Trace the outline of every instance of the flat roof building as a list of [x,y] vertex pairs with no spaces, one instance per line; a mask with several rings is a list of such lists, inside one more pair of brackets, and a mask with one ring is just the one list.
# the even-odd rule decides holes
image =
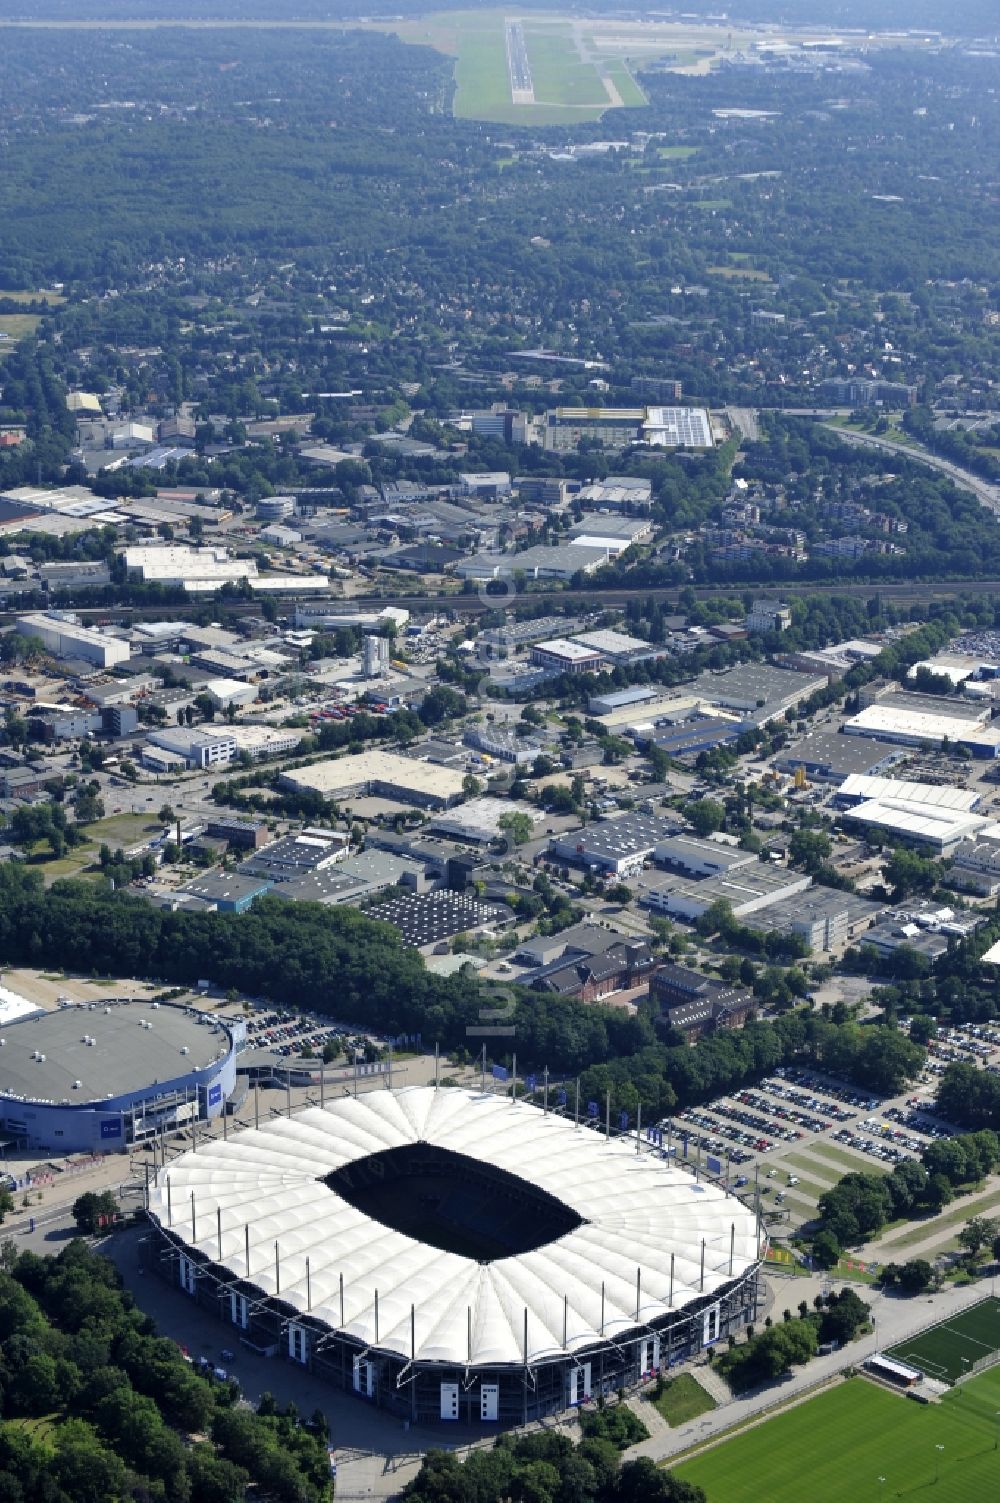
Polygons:
[[744,713],[749,721],[758,726],[768,723],[827,685],[827,675],[800,673],[765,663],[751,662],[741,664],[722,673],[704,672],[695,682],[691,689],[705,702]]
[[[844,725],[844,732],[848,734],[901,745],[941,747],[945,743],[968,750],[976,756],[993,758],[1000,754],[1000,729],[984,724],[989,716],[989,707],[960,706],[947,700],[940,701],[934,713],[883,700],[863,710]],[[973,714],[956,712],[967,708],[973,710]]]
[[810,780],[840,785],[850,774],[874,775],[885,771],[896,763],[905,753],[878,746],[863,738],[825,731],[812,731],[777,755],[773,765],[780,772],[793,775],[800,766]]
[[[665,876],[658,882],[648,879],[643,885],[641,901],[653,911],[694,922],[716,902],[721,900],[729,904],[735,916],[742,919],[766,909],[770,904],[806,891],[812,884],[811,877],[758,861],[754,866],[743,867],[731,873],[697,882]],[[768,928],[765,914],[760,927]]]
[[747,866],[758,864],[758,854],[728,844],[681,833],[658,844],[654,851],[654,858],[658,866],[684,877],[699,880],[738,870]]
[[657,846],[682,828],[679,819],[631,812],[592,823],[579,830],[551,837],[548,849],[549,858],[618,876],[635,875],[651,857]]
[[336,800],[360,794],[373,793],[420,806],[443,808],[459,801],[463,794],[464,774],[458,770],[434,765],[377,748],[370,748],[366,752],[319,762],[280,774],[282,785],[293,790],[315,792],[327,799]]
[[504,905],[483,902],[471,895],[443,890],[409,895],[380,904],[373,916],[397,929],[406,944],[417,948],[447,940],[460,933],[492,930],[509,924],[513,918],[511,910]]
[[601,652],[578,642],[563,638],[558,638],[536,644],[531,650],[531,660],[538,665],[561,673],[578,674],[599,672],[603,664],[603,656]]
[[24,615],[17,620],[16,629],[19,633],[40,638],[46,650],[54,656],[64,659],[76,659],[108,668],[128,660],[132,654],[128,642],[97,629],[82,625],[73,615],[56,612],[38,612]]

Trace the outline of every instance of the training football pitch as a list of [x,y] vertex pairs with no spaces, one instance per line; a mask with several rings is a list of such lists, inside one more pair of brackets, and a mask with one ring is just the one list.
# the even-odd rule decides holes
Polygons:
[[919,1369],[929,1377],[950,1383],[956,1382],[980,1360],[1000,1351],[1000,1299],[989,1298],[888,1350],[885,1354]]
[[703,1488],[712,1503],[824,1503],[886,1503],[899,1497],[940,1503],[970,1503],[1000,1496],[1000,1419],[1000,1368],[993,1368],[948,1392],[940,1404],[920,1405],[860,1378],[851,1378],[828,1391],[738,1435],[674,1469],[680,1477]]

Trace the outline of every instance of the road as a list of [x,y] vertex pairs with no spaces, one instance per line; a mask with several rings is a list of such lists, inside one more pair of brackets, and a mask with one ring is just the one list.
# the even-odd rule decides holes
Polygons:
[[856,446],[872,448],[899,455],[913,461],[921,463],[946,475],[958,485],[969,491],[986,507],[1000,517],[1000,486],[991,483],[954,464],[950,461],[923,449],[878,436],[854,432],[832,424],[823,424],[841,439]]

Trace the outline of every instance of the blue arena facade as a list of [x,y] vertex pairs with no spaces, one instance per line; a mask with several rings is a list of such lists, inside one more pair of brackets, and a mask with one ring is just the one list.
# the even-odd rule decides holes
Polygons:
[[108,999],[95,1003],[74,1004],[7,1024],[0,1039],[0,1128],[23,1147],[59,1153],[119,1151],[190,1122],[218,1118],[235,1087],[237,1049],[246,1037],[242,1020],[220,1020],[191,1008],[136,999]]

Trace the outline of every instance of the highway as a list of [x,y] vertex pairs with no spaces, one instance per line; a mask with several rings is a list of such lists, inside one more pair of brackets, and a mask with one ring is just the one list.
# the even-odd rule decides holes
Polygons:
[[859,433],[831,424],[823,424],[844,441],[857,446],[872,448],[896,454],[934,469],[948,476],[958,485],[969,491],[986,507],[1000,517],[1000,486],[991,483],[954,464],[950,461],[923,449],[879,436]]

